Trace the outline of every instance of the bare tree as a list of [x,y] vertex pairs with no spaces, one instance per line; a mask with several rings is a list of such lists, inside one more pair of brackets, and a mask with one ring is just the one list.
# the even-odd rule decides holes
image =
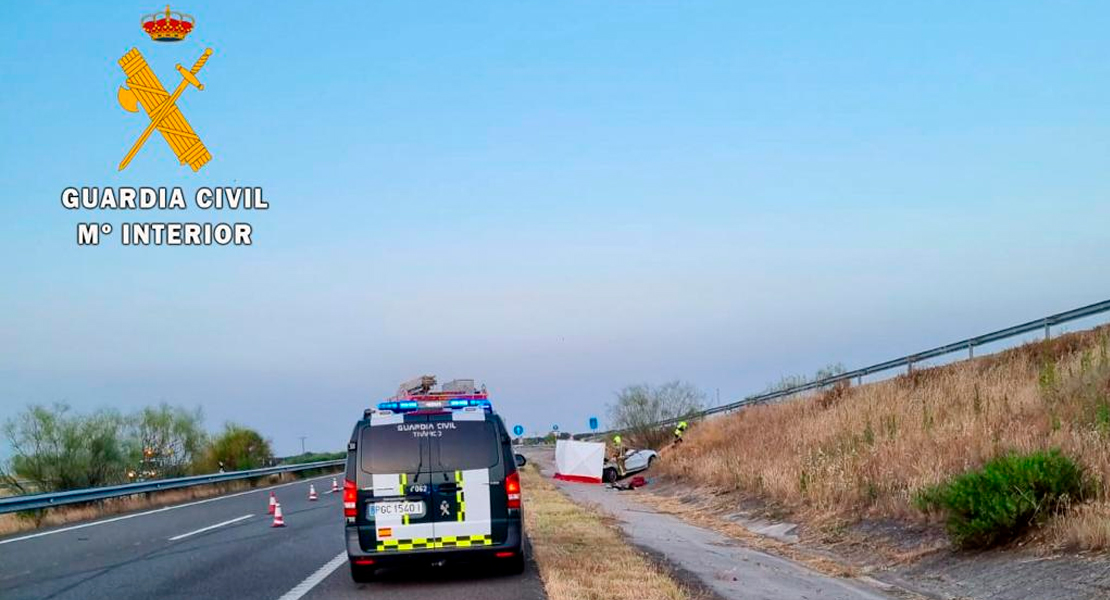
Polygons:
[[616,394],[616,402],[608,407],[611,420],[615,428],[627,432],[630,441],[643,446],[658,447],[666,443],[670,438],[670,428],[657,426],[657,422],[687,417],[702,410],[705,403],[705,394],[692,384],[676,380],[657,386],[646,384],[629,385]]

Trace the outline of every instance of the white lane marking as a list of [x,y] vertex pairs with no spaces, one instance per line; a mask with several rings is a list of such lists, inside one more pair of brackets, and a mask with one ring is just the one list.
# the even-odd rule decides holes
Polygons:
[[300,583],[295,586],[277,600],[298,600],[306,594],[314,587],[320,583],[348,560],[345,550],[338,555]]
[[251,518],[253,514],[249,514],[208,526],[189,532],[168,538],[169,541],[176,541],[190,536],[208,531],[227,525],[242,521]]
[[332,476],[328,475],[319,477],[301,480],[237,493],[223,496],[218,496],[183,504],[173,505],[147,511],[96,521],[70,526],[48,531],[25,535],[0,541],[1,545],[84,528],[129,519],[136,517],[159,513],[180,508],[198,505],[220,500],[232,498],[248,494],[263,492],[279,488],[327,478]]

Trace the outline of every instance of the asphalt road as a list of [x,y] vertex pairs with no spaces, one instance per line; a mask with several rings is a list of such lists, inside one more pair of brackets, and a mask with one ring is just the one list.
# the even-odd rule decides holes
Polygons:
[[[380,582],[356,585],[350,578],[344,550],[341,494],[330,494],[330,476],[190,503],[0,539],[0,599],[110,599],[231,598],[238,600],[293,600],[299,598],[406,598],[442,597],[455,599],[508,600],[544,599],[542,586],[533,563],[523,575],[508,576],[482,570],[425,569],[384,573]],[[286,528],[273,528],[266,508],[270,489],[276,493],[285,514]],[[320,494],[319,501],[308,501],[308,481],[315,483]]]

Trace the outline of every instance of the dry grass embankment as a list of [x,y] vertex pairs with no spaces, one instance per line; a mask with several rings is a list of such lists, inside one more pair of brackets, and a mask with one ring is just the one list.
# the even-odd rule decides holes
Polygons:
[[164,507],[273,485],[319,475],[316,471],[310,475],[299,473],[289,473],[268,476],[256,479],[188,487],[158,492],[128,496],[82,505],[63,506],[37,511],[29,511],[25,514],[11,513],[0,515],[0,536],[49,527],[92,520],[127,513]]
[[1031,344],[982,358],[917,371],[888,380],[857,387],[842,387],[794,401],[750,408],[731,415],[708,420],[692,428],[683,447],[668,453],[659,468],[667,475],[710,488],[739,493],[770,502],[813,524],[865,517],[885,517],[914,521],[927,518],[912,506],[915,492],[983,464],[1004,452],[1057,448],[1081,463],[1098,484],[1094,500],[1057,516],[1046,528],[1045,537],[1053,545],[1082,549],[1110,549],[1110,328],[1104,327]]
[[524,495],[526,524],[533,552],[549,600],[685,600],[690,595],[646,556],[626,543],[615,526],[597,513],[574,503],[530,466],[521,470]]

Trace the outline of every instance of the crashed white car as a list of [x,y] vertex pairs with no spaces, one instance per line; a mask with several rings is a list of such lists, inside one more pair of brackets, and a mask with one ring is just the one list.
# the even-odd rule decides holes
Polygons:
[[615,461],[611,457],[606,457],[603,467],[602,477],[604,482],[611,483],[631,474],[648,469],[658,457],[658,452],[648,449],[629,449],[625,451],[624,472],[621,473]]

